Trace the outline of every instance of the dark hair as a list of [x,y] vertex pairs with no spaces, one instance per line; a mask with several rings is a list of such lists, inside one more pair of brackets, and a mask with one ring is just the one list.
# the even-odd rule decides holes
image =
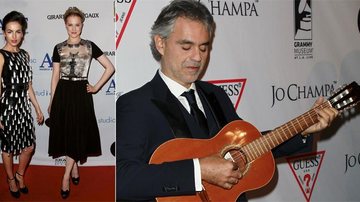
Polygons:
[[2,30],[5,31],[6,27],[6,25],[10,22],[17,22],[21,25],[23,34],[24,36],[27,28],[27,21],[23,14],[17,11],[11,11],[10,13],[6,14],[2,21],[3,23]]
[[215,23],[211,14],[207,7],[200,2],[195,0],[173,0],[170,4],[163,8],[161,12],[156,20],[153,25],[150,33],[151,39],[150,48],[152,53],[155,60],[160,61],[161,59],[161,55],[156,48],[154,38],[155,35],[158,35],[166,39],[170,35],[173,30],[174,25],[177,18],[182,17],[186,18],[203,23],[206,27],[210,35],[211,40],[213,38],[215,29]]
[[79,9],[76,7],[69,7],[65,12],[63,18],[66,24],[67,17],[68,18],[70,16],[77,16],[81,18],[81,20],[82,24],[85,20],[85,16],[83,12]]

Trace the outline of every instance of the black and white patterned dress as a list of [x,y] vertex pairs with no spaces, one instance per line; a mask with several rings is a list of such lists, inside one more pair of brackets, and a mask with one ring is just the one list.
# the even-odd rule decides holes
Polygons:
[[4,57],[5,59],[2,72],[2,86],[0,104],[0,122],[4,125],[4,129],[1,133],[1,150],[4,152],[11,153],[17,155],[21,153],[21,151],[27,147],[32,146],[35,142],[35,129],[34,127],[31,109],[31,103],[29,99],[28,92],[29,83],[32,79],[32,70],[29,64],[29,57],[26,51],[22,49],[18,52],[11,52],[1,49],[0,52]]
[[62,156],[68,156],[81,163],[86,162],[88,156],[97,156],[101,155],[101,151],[100,136],[94,109],[92,94],[88,93],[86,89],[88,82],[88,75],[92,59],[100,57],[103,53],[92,41],[82,39],[78,44],[69,44],[65,41],[56,45],[53,52],[53,63],[60,63],[60,78],[56,88],[52,102],[50,116],[49,155],[55,158]]

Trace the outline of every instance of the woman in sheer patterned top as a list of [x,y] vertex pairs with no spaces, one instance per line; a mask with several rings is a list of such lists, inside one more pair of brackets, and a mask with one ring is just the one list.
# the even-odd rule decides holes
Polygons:
[[[78,162],[85,163],[88,156],[97,156],[101,155],[100,137],[93,102],[92,94],[97,93],[112,75],[114,71],[114,67],[110,60],[106,57],[98,46],[94,42],[81,38],[82,29],[85,18],[83,12],[75,7],[70,7],[63,16],[68,36],[66,40],[55,45],[53,52],[53,70],[51,82],[51,98],[48,110],[50,115],[49,155],[55,158],[62,156],[66,157],[65,171],[62,180],[62,184],[60,192],[62,198],[68,198],[70,191],[70,177],[74,185],[79,184],[79,171]],[[104,68],[105,70],[95,85],[88,84],[88,76],[91,62],[94,57]]]

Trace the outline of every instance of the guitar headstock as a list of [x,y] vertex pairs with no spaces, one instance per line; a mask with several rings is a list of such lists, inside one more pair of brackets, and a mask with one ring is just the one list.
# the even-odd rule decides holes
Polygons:
[[360,87],[354,80],[353,82],[336,90],[332,96],[328,99],[332,106],[333,107],[338,110],[341,111],[348,108],[352,107],[359,103],[360,99]]

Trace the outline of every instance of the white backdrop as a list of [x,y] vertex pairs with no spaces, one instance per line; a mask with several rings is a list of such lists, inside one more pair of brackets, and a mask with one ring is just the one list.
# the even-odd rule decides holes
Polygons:
[[[358,24],[360,1],[356,0],[311,0],[298,6],[295,0],[202,0],[214,16],[217,26],[210,64],[203,80],[211,81],[223,87],[233,101],[239,115],[256,126],[261,131],[273,129],[308,110],[318,96],[329,97],[331,91],[344,84],[353,81],[360,82],[360,36]],[[250,201],[359,201],[360,173],[360,126],[359,107],[357,107],[317,137],[314,153],[305,154],[306,156],[279,159],[277,165],[278,171],[269,185],[248,194]],[[118,43],[116,59],[117,63],[117,96],[139,87],[151,80],[159,66],[152,57],[149,47],[149,34],[151,26],[162,8],[170,0],[117,0],[116,4]],[[307,10],[306,18],[297,18]]]
[[[84,12],[86,16],[83,31],[82,38],[91,40],[96,43],[115,65],[114,2],[111,0],[70,0],[66,1],[60,0],[39,0],[35,1],[25,0],[0,0],[0,12],[1,20],[9,11],[16,10],[23,13],[28,20],[28,28],[22,48],[29,52],[31,59],[31,65],[33,69],[33,86],[38,100],[45,117],[48,118],[47,110],[50,98],[50,85],[52,69],[52,63],[51,59],[54,46],[58,43],[67,39],[67,34],[62,16],[68,7],[76,6]],[[114,151],[115,131],[115,112],[114,108],[115,90],[115,79],[111,78],[109,82],[94,96],[94,105],[101,137],[102,155],[98,157],[90,157],[84,165],[115,165]],[[49,129],[46,125],[40,126],[36,125],[36,152],[30,164],[45,165],[64,165],[64,158],[53,159],[47,155],[48,145]],[[96,60],[93,59],[89,75],[89,82],[93,84],[98,81],[104,69]],[[6,43],[1,32],[0,40],[1,48]],[[3,26],[1,21],[0,26]]]

